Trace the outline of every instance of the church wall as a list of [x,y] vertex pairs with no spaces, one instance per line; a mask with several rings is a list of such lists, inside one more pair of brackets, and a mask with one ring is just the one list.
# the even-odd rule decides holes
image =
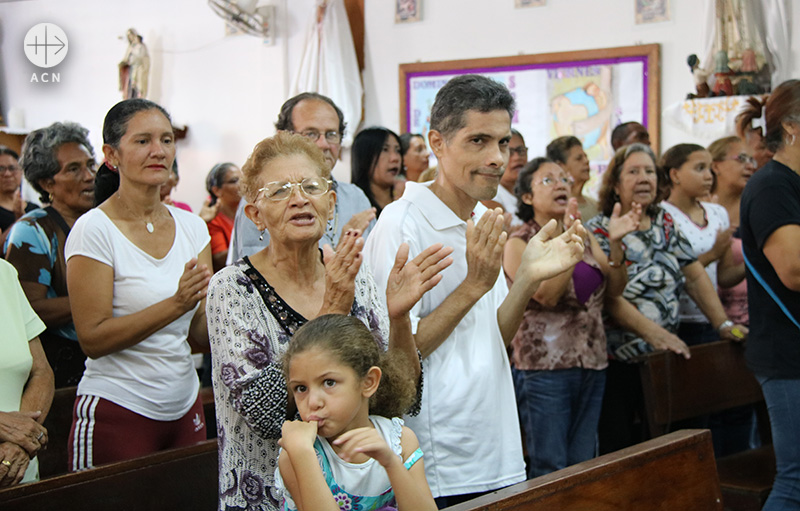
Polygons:
[[[456,0],[423,0],[422,22],[395,24],[393,14],[394,1],[368,1],[365,14],[366,34],[365,62],[366,124],[382,124],[399,130],[398,65],[404,63],[505,56],[581,50],[657,43],[661,44],[661,107],[683,100],[688,92],[694,92],[694,83],[686,62],[687,56],[695,52],[703,59],[703,15],[696,0],[670,0],[672,7],[672,21],[638,25],[634,21],[634,0],[547,0],[547,6],[515,9],[513,0],[472,1]],[[792,55],[792,76],[800,78],[800,11],[796,2],[789,2],[791,26],[795,27],[791,47],[795,49]],[[695,142],[706,146],[711,140],[698,139],[662,122],[661,127],[661,149],[682,142]],[[542,147],[529,150],[530,158],[545,153]]]
[[[23,109],[27,129],[35,129],[57,121],[72,120],[90,129],[90,139],[98,156],[102,158],[102,122],[107,110],[119,100],[117,65],[124,56],[127,45],[124,35],[128,27],[134,27],[143,37],[151,57],[150,98],[161,104],[171,113],[173,124],[189,126],[188,137],[177,144],[181,182],[173,194],[174,199],[189,203],[197,211],[206,195],[204,177],[215,163],[229,160],[241,165],[257,142],[272,133],[279,108],[288,95],[290,62],[298,60],[308,20],[303,14],[312,8],[314,0],[290,0],[291,11],[285,11],[286,0],[275,0],[279,27],[274,45],[263,45],[261,39],[247,35],[225,36],[224,22],[202,0],[27,0],[0,4],[0,32],[2,36],[0,52],[0,101],[5,118],[10,108]],[[29,62],[23,53],[23,38],[30,27],[41,22],[51,22],[60,26],[69,37],[69,55],[55,70],[60,73],[60,83],[30,83],[32,73],[43,71]]]
[[[0,104],[6,117],[11,107],[24,111],[27,129],[34,129],[58,120],[72,120],[87,126],[97,154],[101,153],[101,121],[110,107],[118,101],[117,65],[126,51],[125,31],[132,26],[142,34],[151,54],[151,97],[171,111],[175,124],[189,126],[188,138],[177,143],[182,182],[172,196],[198,209],[205,194],[203,178],[214,163],[229,160],[241,164],[257,141],[273,133],[276,114],[286,96],[299,59],[314,0],[270,0],[277,8],[278,26],[274,45],[264,45],[253,36],[224,37],[224,24],[202,0],[26,0],[0,3]],[[399,130],[398,65],[402,63],[565,51],[654,43],[662,44],[661,107],[680,100],[694,87],[685,59],[689,53],[702,53],[702,17],[694,0],[672,0],[672,21],[647,25],[634,25],[633,0],[549,0],[546,7],[514,9],[514,0],[424,0],[422,22],[395,25],[392,0],[365,0],[365,125],[378,124]],[[27,30],[39,21],[59,24],[69,36],[69,56],[58,68],[60,83],[30,83],[32,73],[42,71],[26,61],[21,43]],[[662,122],[661,148],[685,141],[709,142],[693,138]],[[349,179],[347,154],[334,171],[338,178]],[[800,51],[792,53],[792,76],[800,76]],[[800,9],[789,6],[792,27],[800,27]],[[800,49],[800,30],[795,28],[791,47]],[[532,148],[532,156],[544,148]]]

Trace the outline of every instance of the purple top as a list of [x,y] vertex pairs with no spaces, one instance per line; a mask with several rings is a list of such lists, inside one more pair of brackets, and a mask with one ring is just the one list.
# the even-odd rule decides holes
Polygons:
[[594,292],[603,284],[604,280],[602,272],[597,268],[593,267],[582,261],[576,264],[573,273],[573,283],[577,299],[581,304],[585,304]]
[[[533,299],[529,300],[520,327],[511,343],[513,365],[520,370],[556,370],[576,367],[598,370],[607,368],[606,338],[602,318],[603,301],[605,292],[605,280],[597,262],[592,255],[590,246],[587,244],[582,261],[577,264],[573,272],[573,277],[564,293],[554,307],[545,307]],[[541,228],[533,221],[529,221],[510,235],[526,242]],[[506,275],[507,279],[511,285],[511,279]]]

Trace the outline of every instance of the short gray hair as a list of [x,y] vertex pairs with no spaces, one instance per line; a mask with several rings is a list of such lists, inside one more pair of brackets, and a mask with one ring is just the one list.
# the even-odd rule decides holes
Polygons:
[[509,119],[513,118],[515,107],[515,100],[505,85],[489,78],[479,75],[461,75],[452,79],[438,91],[431,112],[430,129],[438,131],[445,139],[449,139],[456,132],[465,126],[464,114],[470,110],[486,113],[498,110],[508,111]]
[[57,158],[58,149],[63,145],[69,143],[75,143],[85,147],[92,157],[94,157],[94,150],[88,139],[89,130],[76,123],[70,122],[55,122],[49,126],[31,132],[26,138],[21,150],[22,154],[20,162],[26,179],[40,195],[40,199],[44,202],[51,202],[48,193],[40,186],[40,181],[52,178],[60,171],[60,165]]

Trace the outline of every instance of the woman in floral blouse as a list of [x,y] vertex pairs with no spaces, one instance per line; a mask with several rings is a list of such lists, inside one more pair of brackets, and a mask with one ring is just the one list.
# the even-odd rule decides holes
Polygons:
[[420,367],[408,313],[417,300],[440,280],[438,273],[450,263],[449,250],[435,244],[406,265],[407,247],[400,247],[385,298],[379,296],[370,271],[362,261],[363,240],[357,230],[344,234],[335,253],[326,247],[324,257],[317,247],[334,209],[336,193],[331,189],[327,167],[319,148],[302,136],[281,132],[259,143],[243,167],[242,190],[249,203],[244,211],[259,229],[269,231],[270,244],[261,251],[217,272],[209,285],[207,308],[213,365],[212,373],[216,406],[220,459],[219,482],[220,509],[277,510],[280,497],[275,495],[273,474],[277,463],[278,441],[284,420],[296,417],[295,405],[289,401],[280,361],[296,329],[309,320],[327,313],[350,314],[362,320],[373,332],[376,342],[384,349],[399,349],[407,354],[409,372],[419,375]]
[[[618,205],[611,218],[611,254],[607,257],[592,237],[586,245],[583,260],[569,270],[541,283],[526,308],[520,328],[512,341],[515,382],[518,404],[529,455],[528,478],[537,477],[592,458],[595,453],[597,427],[605,382],[605,369],[608,365],[602,315],[604,296],[619,296],[627,283],[627,275],[621,262],[623,258],[622,237],[638,227],[638,211],[633,209],[620,218]],[[518,201],[517,215],[526,222],[510,236],[504,252],[504,270],[509,281],[513,280],[527,242],[551,219],[557,220],[562,230],[569,227],[579,216],[577,199],[569,197],[573,179],[557,164],[548,158],[534,158],[519,174],[515,188]]]

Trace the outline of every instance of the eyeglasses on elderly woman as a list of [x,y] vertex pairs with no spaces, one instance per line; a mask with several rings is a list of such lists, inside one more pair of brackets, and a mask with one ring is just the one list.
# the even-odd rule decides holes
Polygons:
[[294,193],[294,189],[298,186],[305,196],[313,197],[320,196],[331,190],[332,180],[320,177],[313,178],[307,178],[298,183],[297,182],[277,181],[268,183],[263,187],[257,190],[257,195],[261,194],[269,200],[275,202],[286,200]]
[[546,187],[550,187],[555,185],[558,183],[571,187],[574,183],[574,179],[571,177],[553,177],[547,176],[536,182],[533,184],[539,184]]

